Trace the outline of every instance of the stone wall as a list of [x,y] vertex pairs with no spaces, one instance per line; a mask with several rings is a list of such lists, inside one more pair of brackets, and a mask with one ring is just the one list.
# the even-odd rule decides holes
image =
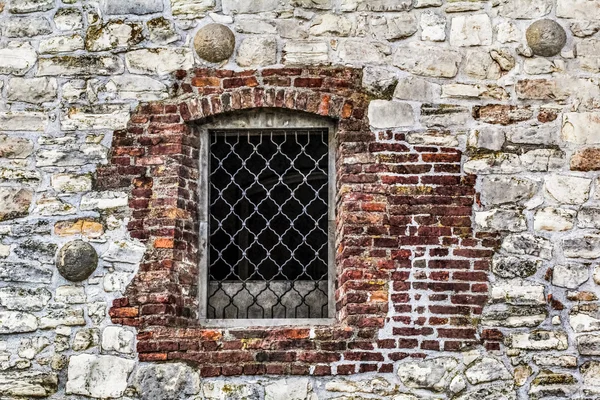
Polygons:
[[[113,0],[0,0],[0,398],[247,399],[459,399],[594,398],[600,391],[600,315],[598,298],[600,246],[600,54],[600,3],[592,0]],[[181,223],[194,179],[171,180],[186,173],[180,168],[173,174],[171,160],[195,155],[179,145],[193,146],[193,135],[183,135],[189,122],[237,103],[236,109],[267,106],[300,110],[360,122],[344,149],[339,189],[351,189],[337,227],[351,220],[360,227],[343,234],[358,261],[339,248],[337,300],[368,292],[367,301],[340,304],[336,336],[319,338],[319,328],[288,330],[284,338],[267,329],[213,332],[194,326],[195,287],[194,263],[178,258],[179,243],[195,233],[192,225]],[[446,195],[448,201],[464,202],[454,225],[442,221],[430,203],[426,210],[416,211],[426,192],[464,189],[465,193]],[[302,347],[318,338],[313,354],[331,354],[331,359],[303,359]],[[264,359],[273,342],[285,347],[285,360]],[[388,218],[407,206],[413,207],[404,223],[393,225]],[[178,356],[186,342],[190,352],[218,355],[204,360]],[[222,370],[242,353],[247,367]],[[371,285],[354,285],[344,271],[359,270],[357,281]],[[231,102],[201,100],[233,93]],[[222,344],[233,342],[243,351],[227,353]],[[362,327],[349,310],[369,316]],[[266,365],[303,365],[268,371]],[[315,101],[302,100],[302,93],[318,93]],[[430,308],[435,301],[445,304],[438,314]],[[466,269],[454,256],[471,258]],[[461,337],[443,336],[451,330],[464,332]],[[477,253],[457,252],[463,246]]]

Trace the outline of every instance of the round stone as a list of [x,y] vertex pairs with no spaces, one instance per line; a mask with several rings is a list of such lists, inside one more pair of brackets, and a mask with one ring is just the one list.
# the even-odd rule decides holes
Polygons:
[[545,57],[549,57],[558,55],[566,43],[567,37],[564,28],[554,20],[546,19],[539,20],[530,25],[526,32],[526,36],[528,44],[531,48],[534,54]]
[[78,282],[85,280],[94,272],[98,264],[98,256],[94,248],[88,243],[81,240],[75,240],[64,245],[59,251],[57,261],[57,267],[61,275],[69,281]]
[[210,24],[201,28],[196,34],[194,41],[195,50],[199,57],[210,62],[218,62],[229,59],[233,54],[235,47],[235,37],[232,31],[226,26],[219,24]]

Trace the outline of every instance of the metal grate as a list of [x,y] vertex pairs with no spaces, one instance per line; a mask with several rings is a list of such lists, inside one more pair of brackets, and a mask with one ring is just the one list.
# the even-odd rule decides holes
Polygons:
[[210,167],[208,281],[208,318],[215,319],[320,318],[328,317],[328,236],[329,160],[328,129],[313,130],[222,130],[210,132]]

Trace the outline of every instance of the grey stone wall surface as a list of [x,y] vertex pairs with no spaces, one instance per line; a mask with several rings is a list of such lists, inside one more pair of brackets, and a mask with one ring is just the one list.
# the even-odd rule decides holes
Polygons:
[[[600,395],[600,176],[600,66],[600,0],[0,0],[0,398],[5,399],[283,399],[287,400],[360,399],[525,399],[551,398],[592,399]],[[113,299],[119,298],[137,271],[145,246],[127,235],[127,194],[93,191],[93,172],[106,162],[113,132],[126,126],[130,113],[140,102],[168,99],[174,71],[210,66],[238,70],[286,65],[346,65],[364,68],[364,86],[389,98],[372,102],[369,113],[373,128],[409,132],[407,139],[425,145],[458,147],[465,151],[463,171],[478,175],[479,207],[473,212],[476,231],[502,231],[504,239],[490,273],[489,301],[481,318],[480,331],[496,329],[504,334],[502,350],[478,348],[449,353],[426,351],[428,358],[399,360],[391,374],[365,374],[348,377],[257,377],[201,378],[198,370],[183,363],[137,363],[135,330],[110,324],[107,312]],[[231,58],[214,65],[198,57],[194,49],[195,32],[214,22],[228,27],[236,38]],[[546,42],[562,35],[526,35],[528,27],[539,18],[555,21],[566,31],[566,45]],[[85,261],[79,264],[59,250],[76,239],[86,241]],[[56,268],[57,259],[77,282],[67,281]],[[540,45],[554,56],[540,57]]]

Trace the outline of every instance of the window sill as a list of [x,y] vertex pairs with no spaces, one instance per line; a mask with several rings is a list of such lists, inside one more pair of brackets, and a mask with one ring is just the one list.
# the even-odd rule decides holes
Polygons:
[[317,326],[330,326],[336,323],[334,318],[301,318],[297,319],[204,319],[200,320],[200,326],[208,328],[226,328],[269,327],[292,326],[304,326],[308,327]]

